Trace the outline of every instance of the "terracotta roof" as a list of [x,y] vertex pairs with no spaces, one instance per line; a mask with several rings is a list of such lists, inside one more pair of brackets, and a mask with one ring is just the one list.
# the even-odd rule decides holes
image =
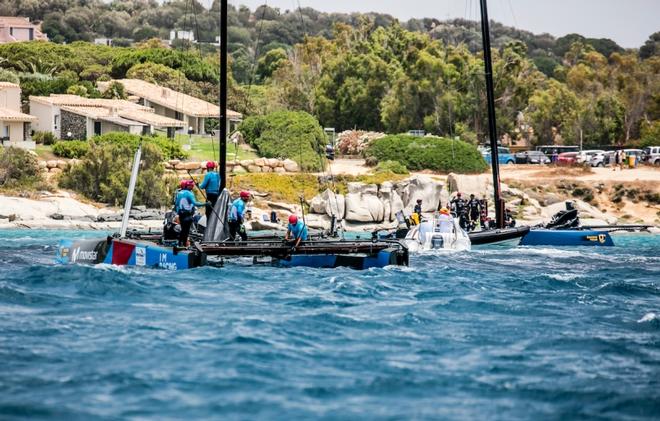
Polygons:
[[153,111],[152,109],[129,101],[116,99],[105,99],[85,98],[77,95],[61,94],[52,94],[49,96],[30,96],[29,100],[49,105],[66,106],[102,107],[111,107],[127,109],[127,108],[136,109],[141,109],[145,111]]
[[120,116],[144,123],[156,127],[184,127],[186,122],[159,115],[154,113],[153,110],[149,112],[132,108],[131,110],[123,110],[118,113]]
[[12,121],[31,122],[36,121],[37,117],[16,111],[6,108],[0,108],[0,120],[5,121]]
[[[127,93],[147,99],[148,101],[193,117],[218,117],[220,111],[219,106],[183,93],[178,92],[168,88],[137,79],[122,79],[117,81],[122,83]],[[238,119],[243,118],[241,114],[231,110],[227,110],[227,117],[230,119]]]
[[81,106],[66,106],[61,106],[62,110],[71,112],[79,115],[83,115],[91,118],[114,122],[125,126],[130,125],[151,125],[157,127],[184,127],[184,122],[155,114],[151,108],[149,111],[133,108],[128,108]]

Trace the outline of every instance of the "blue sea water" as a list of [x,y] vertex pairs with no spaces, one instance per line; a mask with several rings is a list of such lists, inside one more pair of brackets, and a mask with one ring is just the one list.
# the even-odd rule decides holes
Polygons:
[[[488,247],[463,253],[412,257],[410,268],[389,268],[364,271],[253,267],[242,263],[177,272],[110,267],[60,266],[53,264],[55,246],[63,231],[0,231],[0,419],[88,420],[93,419],[435,419],[660,419],[660,235],[615,235],[615,248],[530,248]],[[99,233],[79,232],[75,236],[95,236]]]

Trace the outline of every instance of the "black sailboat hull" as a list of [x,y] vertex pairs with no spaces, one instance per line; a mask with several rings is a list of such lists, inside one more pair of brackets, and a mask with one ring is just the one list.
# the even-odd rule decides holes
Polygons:
[[522,238],[524,236],[530,231],[530,227],[526,226],[519,227],[488,230],[478,231],[469,233],[469,237],[472,245],[480,245],[491,244],[506,241]]

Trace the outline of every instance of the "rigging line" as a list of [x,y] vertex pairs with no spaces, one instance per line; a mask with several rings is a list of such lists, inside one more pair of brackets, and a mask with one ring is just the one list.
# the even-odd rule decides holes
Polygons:
[[251,89],[256,71],[256,64],[257,58],[259,54],[259,48],[265,15],[267,8],[267,1],[264,1],[263,7],[263,11],[261,17],[259,21],[259,28],[257,34],[257,38],[255,43],[254,54],[253,59],[251,64],[250,75],[248,86],[247,93],[244,106],[246,110],[247,110],[250,103]]
[[511,13],[514,23],[515,27],[518,28],[518,24],[516,16],[514,12],[514,11],[511,0],[506,0],[508,1],[509,9]]

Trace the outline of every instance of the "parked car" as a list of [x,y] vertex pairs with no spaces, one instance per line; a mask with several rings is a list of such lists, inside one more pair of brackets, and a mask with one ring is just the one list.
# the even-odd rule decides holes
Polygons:
[[536,150],[543,152],[547,156],[551,156],[555,150],[558,154],[565,152],[579,152],[579,146],[569,145],[542,145],[536,147]]
[[515,164],[546,164],[550,163],[550,159],[544,153],[540,151],[523,151],[515,154]]
[[596,154],[599,153],[603,153],[606,151],[600,150],[583,150],[579,152],[578,153],[576,157],[576,162],[579,164],[586,163],[590,163],[591,157]]
[[589,163],[592,167],[602,167],[610,165],[614,160],[614,155],[615,151],[606,151],[600,152],[595,154],[591,156]]
[[563,166],[575,165],[577,162],[577,158],[578,152],[566,152],[558,154],[558,158],[557,161],[557,165],[565,165]]
[[660,165],[660,146],[652,146],[650,147],[646,147],[643,151],[643,161],[649,164],[656,165],[656,166]]
[[[498,162],[501,164],[515,164],[515,156],[511,153],[509,149],[504,147],[498,147]],[[481,151],[484,158],[489,165],[491,164],[491,152],[490,148],[486,148]]]

